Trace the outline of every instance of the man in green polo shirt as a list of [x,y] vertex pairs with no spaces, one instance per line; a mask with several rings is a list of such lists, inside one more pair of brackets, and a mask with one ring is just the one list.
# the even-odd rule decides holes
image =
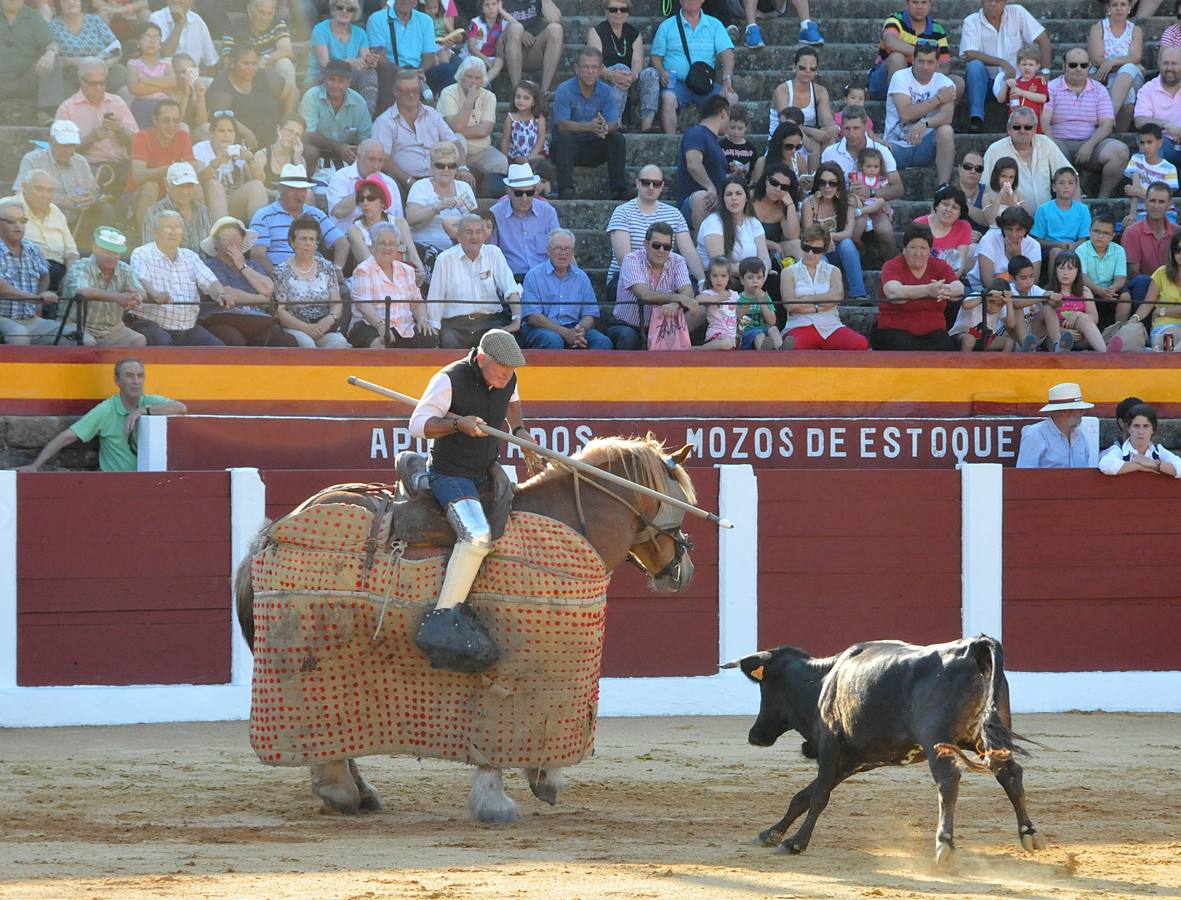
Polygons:
[[99,436],[99,467],[102,472],[137,471],[137,462],[133,444],[139,418],[144,415],[184,415],[187,410],[184,404],[161,396],[144,393],[145,369],[140,361],[128,358],[119,361],[115,366],[114,377],[119,393],[100,403],[80,419],[51,440],[32,463],[18,468],[19,472],[35,472],[64,448],[78,441],[87,441]]

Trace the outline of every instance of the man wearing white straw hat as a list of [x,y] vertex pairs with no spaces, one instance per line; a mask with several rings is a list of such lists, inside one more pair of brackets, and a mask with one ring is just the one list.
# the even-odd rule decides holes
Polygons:
[[1087,439],[1079,429],[1085,410],[1093,408],[1094,404],[1083,400],[1080,387],[1075,383],[1060,383],[1049,389],[1048,402],[1039,411],[1049,414],[1047,418],[1023,428],[1017,464],[1017,468],[1081,468],[1094,467],[1098,462],[1092,459]]
[[257,210],[250,221],[250,230],[258,236],[251,252],[251,258],[270,276],[275,268],[290,258],[294,252],[288,240],[288,232],[293,221],[302,215],[312,216],[317,222],[321,233],[321,249],[330,248],[339,281],[343,278],[342,269],[350,253],[347,237],[319,207],[306,203],[309,189],[321,184],[309,178],[304,165],[286,164],[282,169],[277,183],[279,196],[274,202]]
[[206,264],[225,289],[221,304],[202,299],[199,316],[199,323],[227,346],[278,347],[298,347],[297,339],[283,328],[276,319],[270,303],[274,285],[258,264],[247,256],[258,236],[247,228],[239,219],[225,215],[212,224],[208,236],[199,242]]

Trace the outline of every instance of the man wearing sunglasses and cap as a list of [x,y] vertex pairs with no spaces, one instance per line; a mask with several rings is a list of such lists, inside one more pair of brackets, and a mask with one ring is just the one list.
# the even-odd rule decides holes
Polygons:
[[[480,427],[486,424],[516,433],[524,430],[515,370],[526,362],[513,334],[492,328],[466,356],[445,367],[433,376],[410,418],[409,429],[414,436],[433,440],[425,474],[429,488],[443,509],[456,536],[438,602],[423,620],[416,641],[435,667],[463,671],[479,671],[494,663],[498,655],[496,644],[465,601],[481,565],[492,546],[491,528],[479,497],[479,486],[490,483],[492,467],[498,464],[500,444]],[[413,494],[417,485],[406,485]]]
[[1097,464],[1097,449],[1093,455],[1085,435],[1079,430],[1084,410],[1093,408],[1093,404],[1082,399],[1080,387],[1075,383],[1060,383],[1050,388],[1047,402],[1039,411],[1049,414],[1047,418],[1023,428],[1017,463],[1017,468],[1094,468]]

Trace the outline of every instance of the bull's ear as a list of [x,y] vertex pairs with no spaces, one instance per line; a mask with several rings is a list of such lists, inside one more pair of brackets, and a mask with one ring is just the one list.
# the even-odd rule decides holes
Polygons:
[[670,455],[671,459],[679,465],[683,465],[690,456],[692,452],[692,445],[687,444]]

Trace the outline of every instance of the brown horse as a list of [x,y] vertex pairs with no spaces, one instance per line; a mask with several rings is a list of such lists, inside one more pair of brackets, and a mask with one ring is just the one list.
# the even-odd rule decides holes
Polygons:
[[[666,592],[682,591],[690,582],[694,567],[687,551],[692,547],[681,528],[685,512],[643,494],[582,475],[560,466],[549,468],[519,486],[512,509],[548,516],[582,532],[599,554],[608,572],[629,559],[649,575],[653,589]],[[607,438],[592,440],[575,458],[677,499],[695,503],[694,489],[682,465],[690,452],[688,445],[670,454],[649,434],[646,438]],[[330,808],[349,814],[384,808],[379,794],[361,777],[354,759],[311,765],[312,790]],[[482,822],[511,822],[517,818],[516,803],[505,794],[501,769],[479,766],[474,777],[467,805],[472,818]],[[253,593],[250,575],[251,558],[269,541],[269,525],[262,530],[236,575],[237,614],[245,637],[253,643]],[[560,768],[544,766],[526,770],[532,792],[539,798],[554,805],[562,782]]]

